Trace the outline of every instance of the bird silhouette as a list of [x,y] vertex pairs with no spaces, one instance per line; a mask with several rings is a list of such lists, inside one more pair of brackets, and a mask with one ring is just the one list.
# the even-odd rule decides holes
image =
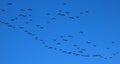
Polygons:
[[[75,36],[72,34],[66,36],[66,33],[63,35],[59,34],[57,38],[53,39],[55,37],[50,37],[51,40],[50,41],[52,40],[52,44],[55,44],[53,45],[49,45],[49,41],[44,41],[40,36],[45,34],[43,32],[42,34],[42,31],[45,31],[50,30],[53,22],[54,21],[59,24],[60,24],[61,22],[62,26],[53,26],[57,28],[61,27],[60,28],[64,26],[64,27],[65,28],[66,28],[65,26],[68,24],[63,23],[71,20],[67,20],[66,19],[67,18],[74,20],[72,21],[77,21],[74,19],[77,19],[82,17],[80,16],[90,13],[89,10],[84,11],[76,13],[79,15],[76,15],[70,10],[66,12],[66,7],[64,11],[64,9],[56,9],[57,11],[58,12],[54,11],[50,13],[48,10],[47,14],[45,11],[45,13],[43,12],[45,16],[49,17],[49,19],[44,19],[47,21],[41,22],[35,22],[33,17],[32,16],[32,12],[30,11],[33,11],[33,8],[26,8],[28,9],[21,8],[17,9],[20,10],[15,12],[18,12],[18,14],[15,14],[17,15],[13,17],[8,20],[8,23],[6,20],[6,22],[2,20],[0,20],[0,24],[4,24],[7,27],[14,29],[16,28],[23,31],[23,32],[31,37],[36,41],[39,41],[41,45],[43,45],[45,48],[53,50],[58,51],[65,54],[70,54],[75,56],[88,57],[92,57],[96,58],[97,57],[105,59],[110,59],[119,54],[119,52],[114,52],[110,54],[112,55],[107,57],[101,54],[90,53],[87,51],[91,48],[92,45],[95,48],[93,49],[97,49],[98,45],[93,43],[90,39],[90,42],[89,40],[85,40],[85,42],[81,44],[82,43],[78,43],[80,42],[82,42],[77,40],[80,39],[79,36],[84,36],[84,34],[86,34],[84,31],[76,30],[77,33],[78,34],[81,34]],[[74,47],[72,48],[76,50],[69,50],[69,51],[65,48],[63,47],[67,45],[68,45],[70,46],[67,46],[67,48],[72,47]],[[1,12],[5,12],[7,13],[5,9],[0,9],[0,14]],[[104,48],[110,51],[113,48],[107,47]],[[73,30],[75,29],[67,28],[70,29],[72,30],[70,31],[69,32],[69,33],[74,32],[76,32]],[[58,19],[62,17],[63,18],[63,21],[60,22]],[[31,28],[35,27],[35,28],[31,30],[30,31],[27,27]],[[13,3],[6,3],[9,5],[13,5]],[[114,44],[117,42],[113,41],[110,43]],[[74,26],[73,24],[75,23],[73,23],[68,27]],[[64,6],[68,4],[67,3],[63,3]],[[56,31],[60,29],[51,28],[53,29],[57,30]],[[37,31],[37,29],[41,29],[41,31]],[[79,46],[81,45],[86,45],[83,47]],[[63,34],[64,30],[59,33],[62,33]],[[53,14],[56,14],[56,16],[51,15]],[[46,38],[49,36],[45,36],[42,38],[46,37]],[[91,46],[87,46],[88,44],[91,45]],[[73,42],[77,42],[77,43],[71,43]],[[36,32],[33,32],[34,29]],[[50,33],[49,31],[46,33]],[[57,47],[60,46],[61,48]],[[77,20],[79,21],[81,19]],[[13,22],[14,20],[15,22],[15,23]],[[70,22],[67,23],[70,24]],[[66,31],[68,29],[65,29]],[[21,23],[20,25],[18,24]],[[40,33],[41,35],[38,34]],[[64,43],[67,42],[69,43]],[[102,46],[101,48],[103,49]],[[78,28],[74,28],[76,29]],[[73,33],[75,34],[76,34],[76,33]],[[12,22],[9,22],[10,21]],[[47,28],[49,29],[46,29]],[[65,21],[64,20],[65,19]]]

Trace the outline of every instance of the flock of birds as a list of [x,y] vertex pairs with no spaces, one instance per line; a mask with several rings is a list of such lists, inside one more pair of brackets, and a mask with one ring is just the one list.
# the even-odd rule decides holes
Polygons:
[[[61,35],[55,38],[51,39],[52,41],[50,42],[53,42],[54,46],[49,44],[49,41],[47,42],[44,40],[37,34],[32,31],[31,31],[28,29],[25,28],[28,27],[32,25],[36,28],[36,29],[40,29],[42,31],[46,30],[46,27],[44,26],[47,25],[46,26],[55,22],[56,20],[57,22],[57,17],[52,17],[52,14],[51,13],[47,13],[44,15],[49,16],[50,16],[50,20],[49,18],[50,21],[46,21],[46,23],[45,24],[45,25],[37,24],[35,25],[33,25],[34,23],[32,17],[33,17],[32,14],[33,9],[31,8],[27,8],[29,9],[19,9],[19,12],[17,16],[13,18],[11,18],[7,21],[1,20],[0,18],[0,24],[4,24],[6,26],[10,28],[22,30],[25,34],[29,35],[35,39],[36,40],[40,42],[45,48],[61,52],[62,53],[73,55],[77,56],[86,57],[92,57],[97,58],[110,59],[119,54],[120,53],[119,51],[117,52],[112,53],[111,56],[109,56],[107,57],[102,54],[99,53],[89,54],[86,48],[84,47],[82,47],[78,44],[72,43],[71,46],[72,47],[75,49],[71,51],[72,50],[67,50],[61,47],[65,45],[63,44],[68,44],[69,46],[69,43],[64,43],[66,42],[70,42],[70,40],[75,39],[77,38],[72,34],[66,35]],[[78,21],[80,17],[79,15],[81,15],[85,14],[89,14],[90,12],[89,10],[83,11],[79,13],[80,14],[75,16],[69,16],[69,14],[73,13],[68,11],[66,12],[62,10],[58,10],[56,13],[57,15],[61,17],[65,17],[71,20],[75,20],[78,19]],[[84,43],[90,45],[94,48],[97,48],[98,45],[93,43],[94,42],[88,41],[87,41]],[[6,10],[5,9],[0,9],[0,13],[1,15],[3,11],[4,13],[2,14],[6,13]],[[77,32],[77,34],[81,35],[85,34],[84,31],[81,31]],[[12,3],[7,3],[8,6],[12,6],[14,4]],[[117,42],[113,41],[112,40],[111,44],[115,44]],[[109,50],[112,48],[106,47],[107,50]],[[67,3],[63,3],[63,6],[67,5],[65,4]],[[22,19],[24,20],[21,20]],[[20,25],[17,25],[18,24]]]

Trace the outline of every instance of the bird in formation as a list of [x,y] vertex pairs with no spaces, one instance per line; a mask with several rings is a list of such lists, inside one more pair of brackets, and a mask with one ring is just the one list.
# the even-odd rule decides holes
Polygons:
[[[55,22],[52,21],[55,21],[56,23],[60,21],[58,19],[59,17],[62,18],[60,17],[64,18],[68,18],[70,20],[76,21],[76,19],[77,19],[81,20],[79,19],[82,15],[86,15],[90,14],[90,10],[87,10],[78,12],[78,15],[72,16],[73,12],[69,11],[62,10],[58,10],[56,13],[56,11],[51,13],[49,12],[45,12],[45,15],[50,17],[48,18],[50,19],[46,19],[46,23],[42,25],[41,22],[38,21],[37,23],[40,23],[38,24],[33,23],[36,22],[32,19],[33,15],[32,17],[33,9],[31,8],[20,8],[17,10],[19,10],[17,15],[11,18],[7,21],[5,21],[1,19],[0,20],[0,24],[4,24],[5,26],[13,29],[17,29],[22,30],[25,34],[29,35],[33,38],[41,43],[41,46],[42,44],[45,48],[61,52],[62,53],[76,56],[87,57],[87,58],[92,57],[97,58],[110,59],[114,57],[112,56],[117,56],[115,55],[119,54],[119,51],[111,53],[111,54],[112,55],[107,57],[102,54],[96,53],[91,53],[91,55],[88,51],[88,48],[85,47],[88,45],[90,45],[87,47],[91,48],[92,47],[97,49],[98,45],[91,41],[86,40],[84,43],[85,45],[87,45],[83,47],[79,46],[83,44],[78,44],[72,43],[71,47],[75,48],[73,49],[75,50],[67,50],[63,48],[62,47],[63,45],[64,47],[67,43],[69,45],[71,41],[77,39],[75,40],[80,39],[73,34],[66,35],[64,34],[65,35],[60,35],[55,38],[56,39],[51,39],[52,43],[53,41],[54,46],[48,44],[48,42],[47,42],[40,37],[41,36],[37,34],[30,30],[25,27],[27,26],[31,26],[32,23],[33,26],[31,27],[35,27],[36,31],[37,29],[39,33],[39,29],[41,30],[40,33],[43,31],[46,31],[48,27],[47,28],[48,24],[49,24],[53,25],[51,24]],[[86,34],[85,33],[84,31],[77,30],[79,31],[74,33],[77,34],[79,36],[85,36],[82,34]],[[6,10],[8,9],[0,9],[0,14],[2,14],[2,12],[7,13]],[[14,6],[13,3],[7,3],[8,6]],[[111,50],[111,48],[109,47],[104,48],[107,50]],[[115,44],[116,43],[115,41],[111,41],[111,44]],[[68,3],[63,3],[63,6],[66,6],[67,4]],[[52,16],[53,13],[57,15],[58,16]],[[19,23],[20,23],[22,24],[20,25],[15,25]],[[61,47],[60,49],[58,46],[62,46]],[[64,19],[63,20],[65,23]],[[57,28],[56,25],[55,27]],[[16,24],[14,24],[15,22]],[[79,35],[80,33],[81,35]],[[47,37],[46,35],[45,37]],[[78,42],[77,40],[76,42]],[[21,20],[22,19],[24,20]]]

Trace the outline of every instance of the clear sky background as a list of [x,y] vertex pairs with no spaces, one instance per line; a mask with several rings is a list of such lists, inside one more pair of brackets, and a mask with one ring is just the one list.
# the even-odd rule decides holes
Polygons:
[[[118,0],[0,0],[0,64],[120,64],[120,60],[119,62],[120,56],[120,5],[120,1]],[[97,56],[94,55],[99,55]]]

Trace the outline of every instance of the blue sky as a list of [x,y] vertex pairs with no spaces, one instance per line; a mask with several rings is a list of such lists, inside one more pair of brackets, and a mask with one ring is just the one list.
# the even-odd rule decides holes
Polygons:
[[120,1],[118,0],[24,0],[0,0],[0,52],[0,64],[102,64],[118,64],[120,63],[119,58],[120,60],[120,33],[120,17],[120,5]]

